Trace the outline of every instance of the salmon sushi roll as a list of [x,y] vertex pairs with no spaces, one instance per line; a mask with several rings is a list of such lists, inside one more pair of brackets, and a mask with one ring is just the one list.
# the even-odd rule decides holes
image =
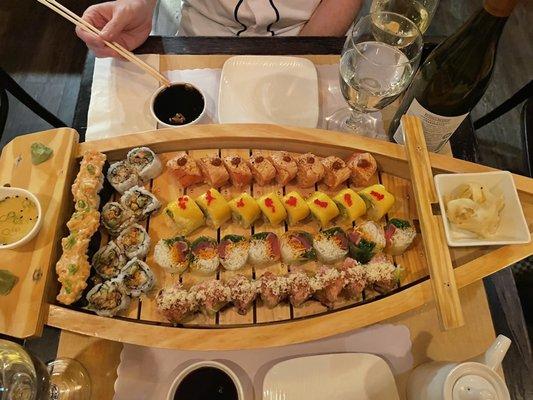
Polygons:
[[292,179],[296,177],[298,169],[295,159],[287,152],[283,151],[279,151],[277,152],[273,152],[269,157],[269,158],[276,170],[276,176],[277,182],[281,185],[285,185],[289,183]]
[[276,170],[275,168],[269,159],[260,154],[254,155],[249,158],[248,162],[253,178],[257,184],[264,186],[270,183],[276,176]]
[[231,301],[231,289],[221,281],[213,279],[199,283],[191,288],[189,292],[193,293],[198,303],[200,311],[205,315],[209,317],[213,316]]
[[250,185],[252,178],[252,174],[248,165],[241,157],[237,156],[228,156],[223,158],[223,162],[229,174],[230,180],[232,184],[235,188],[240,189],[246,186]]
[[381,254],[372,258],[369,263],[365,265],[365,269],[367,278],[367,286],[382,294],[389,292],[397,288],[400,282],[401,269],[396,267],[385,255]]
[[366,286],[366,271],[364,266],[353,259],[348,257],[339,269],[343,273],[344,285],[343,293],[346,298],[351,300],[359,298],[363,292],[363,291]]
[[224,185],[228,182],[229,178],[228,172],[224,166],[223,162],[221,158],[217,156],[209,156],[201,158],[197,161],[199,167],[204,177],[206,183],[214,188],[218,188]]
[[313,284],[312,284],[314,292],[313,296],[325,306],[330,309],[333,308],[344,287],[344,281],[342,273],[333,267],[322,266],[319,269],[313,278],[312,277]]
[[197,183],[203,183],[204,179],[203,175],[195,160],[185,152],[180,152],[166,163],[167,166],[172,172],[177,179],[182,188],[186,188]]
[[231,301],[240,315],[246,315],[250,309],[254,301],[258,294],[258,282],[250,280],[242,274],[238,274],[233,276],[226,281],[226,285],[230,290]]
[[351,179],[352,183],[356,186],[366,186],[377,171],[377,163],[374,157],[369,153],[355,153],[346,161],[347,165],[351,172]]
[[269,271],[266,271],[258,280],[259,285],[258,290],[262,301],[267,307],[271,309],[278,305],[282,301],[287,298],[289,289],[287,277],[276,275]]
[[297,185],[302,188],[308,188],[312,187],[324,177],[325,172],[324,167],[320,161],[320,158],[315,155],[311,153],[307,153],[298,156],[295,159],[297,166],[298,171],[296,177],[297,181]]
[[184,289],[180,283],[172,287],[161,289],[156,296],[156,304],[158,312],[170,322],[175,323],[180,323],[185,321],[191,317],[198,309],[198,303],[194,294]]
[[351,172],[344,161],[338,157],[334,156],[330,156],[325,158],[321,161],[325,171],[323,182],[325,185],[332,189],[337,187],[343,183],[350,178]]
[[288,277],[288,290],[289,300],[291,304],[295,307],[300,307],[307,300],[312,296],[313,292],[313,285],[310,277],[306,273],[301,271],[291,273]]

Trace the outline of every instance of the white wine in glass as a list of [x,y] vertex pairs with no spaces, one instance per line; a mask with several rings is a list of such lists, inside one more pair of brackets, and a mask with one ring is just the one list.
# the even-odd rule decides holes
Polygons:
[[415,23],[421,32],[424,33],[429,26],[437,8],[438,4],[438,0],[373,0],[370,12],[374,13],[382,11],[394,12],[402,15],[408,18]]
[[0,339],[0,400],[90,400],[91,386],[89,376],[85,368],[75,360],[63,358],[55,360],[47,365],[17,344],[9,341]]

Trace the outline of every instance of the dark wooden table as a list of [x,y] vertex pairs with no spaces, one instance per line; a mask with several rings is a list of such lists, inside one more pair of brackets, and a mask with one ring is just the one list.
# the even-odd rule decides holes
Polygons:
[[[505,269],[489,277],[484,281],[496,333],[505,335],[512,339],[513,343],[503,365],[508,385],[513,399],[533,399],[533,364],[529,339],[515,283],[510,268]],[[340,54],[344,40],[337,38],[301,38],[297,37],[279,38],[211,38],[151,37],[135,52],[141,54],[145,53],[168,54],[247,54],[292,55],[315,54]],[[81,134],[85,133],[94,65],[94,58],[90,54],[87,59],[82,79],[73,125]],[[468,118],[453,137],[452,150],[455,157],[475,162],[477,158],[477,148],[471,122]],[[55,351],[51,345],[43,346],[41,340],[28,341],[28,346],[47,358]],[[425,55],[439,42],[440,38],[426,38]],[[56,332],[48,332],[48,342],[52,341]]]

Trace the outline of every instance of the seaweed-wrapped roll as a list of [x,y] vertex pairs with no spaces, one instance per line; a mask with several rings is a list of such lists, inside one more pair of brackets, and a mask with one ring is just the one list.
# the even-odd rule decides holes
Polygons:
[[203,274],[211,274],[216,272],[219,264],[218,245],[214,239],[205,236],[201,236],[192,242],[191,247],[191,259],[190,268],[193,270]]
[[130,150],[127,155],[127,161],[131,167],[135,170],[140,178],[145,182],[156,177],[162,173],[162,166],[160,161],[156,154],[148,147],[138,147]]
[[124,287],[125,293],[133,297],[139,297],[142,293],[146,293],[154,286],[155,278],[149,266],[144,262],[136,258],[132,258],[122,269],[118,278]]
[[103,225],[108,231],[112,236],[116,236],[123,230],[128,226],[133,223],[133,212],[129,209],[117,202],[109,202],[103,206],[101,214],[101,220]]
[[129,259],[136,257],[141,258],[145,257],[148,252],[150,245],[150,238],[144,227],[138,224],[133,224],[122,231],[116,240],[117,245],[121,248]]
[[246,264],[248,257],[248,253],[250,245],[249,241],[244,236],[230,234],[223,237],[218,246],[220,261],[223,267],[227,270],[235,271],[241,269]]
[[86,298],[89,304],[86,308],[89,310],[93,311],[100,316],[112,317],[122,310],[128,308],[130,301],[130,297],[125,292],[118,280],[114,279],[96,285],[87,293]]
[[151,214],[159,209],[160,203],[154,195],[149,191],[139,186],[134,186],[123,194],[120,199],[121,204],[132,211],[136,221],[139,222],[147,218]]
[[380,252],[384,249],[386,242],[383,227],[375,222],[371,221],[366,221],[348,232],[350,256],[362,264],[366,263],[376,254]]
[[385,226],[386,249],[387,252],[392,255],[400,255],[406,251],[406,250],[411,244],[416,236],[416,230],[408,221],[400,219],[394,218],[389,220],[389,223]]
[[92,259],[92,265],[98,275],[105,279],[115,278],[119,274],[121,269],[126,265],[127,260],[123,251],[114,241],[110,241],[107,245],[98,250],[94,255]]
[[313,246],[316,251],[319,261],[330,264],[338,261],[344,258],[348,252],[348,240],[343,230],[337,226],[323,231],[322,231],[315,235],[313,242]]
[[271,232],[260,232],[252,235],[250,240],[249,257],[250,262],[255,265],[261,265],[275,262],[280,260],[281,257],[279,240],[276,234]]
[[314,260],[316,259],[316,252],[313,246],[313,240],[310,233],[302,231],[288,231],[283,234],[280,241],[281,253],[282,260],[286,264],[291,264]]
[[156,262],[163,268],[173,273],[183,273],[188,268],[190,260],[190,246],[188,241],[182,236],[178,236],[168,239],[161,239],[156,245],[154,249],[154,257]]
[[110,183],[118,192],[122,194],[131,188],[139,184],[139,178],[135,170],[125,161],[120,161],[110,165],[107,174],[107,178]]

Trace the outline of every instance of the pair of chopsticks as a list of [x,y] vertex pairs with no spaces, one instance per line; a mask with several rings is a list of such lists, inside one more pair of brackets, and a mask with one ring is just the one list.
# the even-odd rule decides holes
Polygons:
[[[85,31],[96,37],[100,38],[101,31],[55,0],[37,0],[37,1],[68,20]],[[119,44],[115,42],[109,42],[104,40],[105,44],[126,59],[132,62],[147,72],[160,82],[164,86],[170,86],[170,81],[159,72]]]

